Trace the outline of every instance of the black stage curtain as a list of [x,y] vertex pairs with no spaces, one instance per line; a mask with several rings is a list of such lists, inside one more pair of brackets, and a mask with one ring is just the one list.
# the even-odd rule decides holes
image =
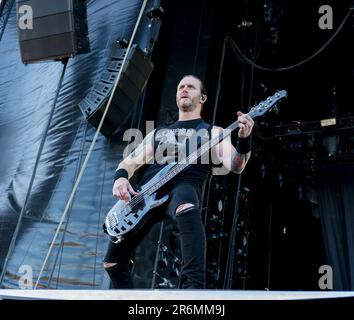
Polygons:
[[324,165],[316,169],[317,176],[316,180],[318,189],[318,205],[321,221],[327,258],[327,263],[332,267],[333,273],[333,289],[338,291],[347,290],[354,290],[354,165],[343,164],[337,165]]

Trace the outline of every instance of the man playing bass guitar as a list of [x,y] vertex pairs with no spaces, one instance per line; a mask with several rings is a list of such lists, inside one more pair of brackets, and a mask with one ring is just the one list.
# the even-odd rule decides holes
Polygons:
[[[212,171],[212,161],[202,157],[183,170],[159,189],[158,195],[162,196],[168,194],[168,200],[160,207],[156,209],[157,213],[132,237],[117,243],[110,242],[104,261],[104,267],[110,277],[114,288],[133,288],[130,267],[131,257],[135,249],[154,223],[168,217],[176,221],[179,232],[182,258],[181,283],[181,288],[188,289],[200,289],[205,288],[206,264],[206,243],[205,234],[201,218],[201,203],[203,186]],[[113,187],[113,195],[119,199],[128,202],[139,193],[132,188],[129,180],[138,168],[145,164],[150,164],[139,183],[140,186],[152,180],[162,168],[172,162],[177,163],[184,160],[193,151],[198,147],[198,142],[192,146],[192,141],[209,140],[217,136],[222,132],[222,128],[210,125],[202,120],[201,115],[202,108],[207,99],[207,94],[203,82],[195,76],[187,75],[182,78],[177,87],[176,101],[179,111],[179,120],[167,127],[152,131],[137,148],[120,162],[115,173],[115,181]],[[221,141],[210,150],[209,157],[215,156],[226,170],[239,174],[243,171],[251,155],[250,137],[254,123],[249,115],[237,112],[239,130],[236,148],[232,145],[230,137]]]

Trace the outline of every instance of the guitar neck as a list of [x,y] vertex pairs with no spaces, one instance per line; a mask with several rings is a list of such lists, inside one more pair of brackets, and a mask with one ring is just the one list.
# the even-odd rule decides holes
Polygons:
[[[180,162],[173,165],[168,172],[166,172],[163,176],[158,178],[158,181],[150,181],[144,189],[144,192],[151,195],[153,193],[174,177],[188,166],[193,163],[204,154],[213,147],[219,143],[227,137],[237,128],[240,122],[236,121],[226,128],[222,130],[218,136],[205,143],[199,148],[190,154],[190,155]],[[269,96],[266,100],[261,101],[257,106],[252,107],[248,114],[252,118],[260,116],[266,113],[270,110],[275,107],[276,103],[280,100],[287,97],[287,93],[286,90],[277,91],[273,96]]]
[[151,186],[148,186],[147,193],[150,195],[157,191],[160,188],[179,173],[191,164],[193,163],[204,154],[231,134],[238,126],[238,121],[236,121],[225,129],[222,130],[218,136],[203,144],[203,145],[193,152],[187,157],[180,162],[175,164],[166,174],[159,178],[158,182],[153,182]]

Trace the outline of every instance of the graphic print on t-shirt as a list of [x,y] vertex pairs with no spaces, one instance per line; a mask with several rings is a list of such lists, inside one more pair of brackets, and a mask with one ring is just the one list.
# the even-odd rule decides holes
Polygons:
[[166,163],[171,163],[180,162],[184,160],[186,156],[187,156],[197,148],[197,137],[200,136],[202,143],[207,142],[209,138],[208,130],[204,129],[199,130],[197,135],[195,129],[191,128],[188,129],[184,128],[167,128],[156,131],[155,140],[157,144],[155,155],[156,162],[161,164]]

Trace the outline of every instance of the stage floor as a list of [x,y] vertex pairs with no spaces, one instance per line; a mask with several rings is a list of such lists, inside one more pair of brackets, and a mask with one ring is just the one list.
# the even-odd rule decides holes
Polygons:
[[31,299],[68,300],[292,300],[315,299],[340,298],[354,298],[354,291],[280,291],[236,290],[170,290],[166,289],[160,290],[27,290],[5,289],[0,289],[0,299]]

